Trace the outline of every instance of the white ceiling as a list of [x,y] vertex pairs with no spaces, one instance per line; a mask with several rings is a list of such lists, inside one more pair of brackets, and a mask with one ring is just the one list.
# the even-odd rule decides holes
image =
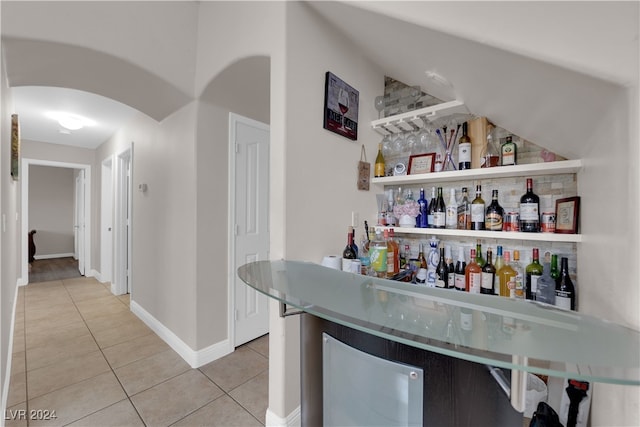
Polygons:
[[[138,111],[117,101],[87,92],[71,89],[40,86],[19,86],[13,88],[12,93],[15,113],[19,115],[21,139],[94,149],[107,140],[121,127],[129,121]],[[62,133],[63,128],[54,120],[47,117],[46,112],[63,111],[85,117],[96,122],[95,126],[87,127],[73,131],[64,130],[68,133]]]

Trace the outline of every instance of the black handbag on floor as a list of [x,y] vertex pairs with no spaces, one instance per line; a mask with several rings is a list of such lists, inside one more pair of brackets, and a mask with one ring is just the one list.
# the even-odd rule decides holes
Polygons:
[[560,423],[558,414],[554,410],[554,409],[544,402],[539,402],[537,407],[530,422],[529,427],[562,427],[564,426]]

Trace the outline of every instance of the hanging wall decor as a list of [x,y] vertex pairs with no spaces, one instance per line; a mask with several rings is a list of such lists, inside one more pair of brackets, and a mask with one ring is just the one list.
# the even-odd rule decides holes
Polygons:
[[358,122],[359,92],[332,73],[327,71],[325,85],[324,120],[324,128],[331,131],[348,138],[352,140],[357,140]]
[[19,178],[20,149],[19,123],[17,114],[12,114],[11,119],[11,165],[10,169],[12,178],[17,181]]

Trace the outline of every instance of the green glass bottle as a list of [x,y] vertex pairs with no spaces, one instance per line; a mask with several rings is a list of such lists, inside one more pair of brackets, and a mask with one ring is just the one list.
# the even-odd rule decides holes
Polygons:
[[543,275],[543,266],[539,262],[539,248],[533,248],[532,259],[531,263],[526,266],[525,273],[525,298],[529,300],[535,300],[537,291],[537,281],[539,277]]

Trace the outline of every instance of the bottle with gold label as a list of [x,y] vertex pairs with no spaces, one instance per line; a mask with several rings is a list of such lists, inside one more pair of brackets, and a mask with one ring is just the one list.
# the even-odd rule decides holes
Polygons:
[[384,177],[385,175],[385,161],[384,157],[382,153],[382,143],[378,143],[378,151],[374,167],[374,177]]

